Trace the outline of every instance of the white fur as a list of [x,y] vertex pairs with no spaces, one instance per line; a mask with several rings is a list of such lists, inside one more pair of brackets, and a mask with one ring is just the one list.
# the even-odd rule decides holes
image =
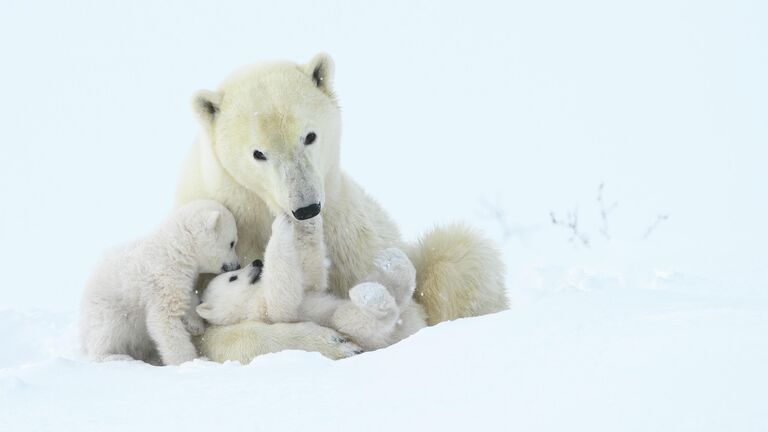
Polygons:
[[109,251],[95,270],[85,289],[81,304],[80,333],[82,348],[85,354],[94,360],[103,360],[130,357],[156,364],[177,364],[194,359],[198,355],[189,336],[202,334],[205,328],[202,320],[196,313],[197,298],[193,291],[199,273],[216,273],[240,266],[232,242],[237,242],[237,231],[234,217],[225,207],[213,201],[199,200],[182,206],[153,234],[140,241]]
[[[176,195],[179,203],[201,198],[214,199],[226,205],[235,214],[242,240],[237,252],[247,261],[262,257],[270,234],[270,227],[275,214],[288,214],[315,201],[321,203],[326,247],[331,263],[328,273],[328,288],[338,296],[346,298],[351,288],[373,271],[374,254],[390,247],[405,249],[417,269],[417,301],[425,307],[429,323],[499,311],[507,308],[503,272],[499,254],[491,243],[475,233],[457,225],[435,230],[416,245],[409,246],[402,243],[398,229],[385,210],[366,194],[359,185],[340,169],[339,156],[341,128],[340,112],[333,90],[333,60],[325,54],[319,54],[304,66],[289,62],[261,63],[241,70],[225,81],[217,91],[200,91],[194,98],[193,105],[201,124],[201,135],[187,158]],[[239,327],[233,327],[231,334],[223,327],[209,337],[208,346],[215,346],[214,336],[222,344],[241,344],[240,339],[264,337],[279,340],[282,330],[261,325],[257,333],[242,333]],[[317,133],[317,140],[309,146],[302,144],[309,132]],[[258,149],[268,160],[257,160],[252,155]],[[245,341],[241,345],[255,348],[258,344]]]
[[[255,353],[262,354],[272,353],[287,350],[300,350],[318,352],[327,357],[334,359],[346,358],[362,352],[361,348],[334,330],[311,322],[269,324],[257,321],[247,320],[239,323],[225,326],[211,326],[207,328],[203,337],[199,338],[198,345],[201,352],[212,361],[223,362],[229,360],[247,364],[255,357]],[[234,339],[222,344],[222,340],[233,337]]]
[[[328,292],[306,285],[306,279],[316,279],[314,263],[321,261],[320,256],[305,260],[304,264],[309,263],[309,268],[303,266],[300,256],[320,255],[324,249],[307,250],[307,242],[302,239],[308,235],[322,245],[322,218],[317,216],[309,226],[307,221],[293,222],[285,215],[279,215],[272,224],[272,235],[265,251],[265,263],[256,260],[244,269],[219,275],[209,283],[203,295],[203,301],[197,308],[198,314],[214,325],[221,326],[248,320],[275,323],[310,321],[335,329],[349,336],[359,345],[368,350],[385,347],[406,337],[426,325],[420,306],[411,300],[415,284],[415,270],[406,255],[400,250],[392,248],[380,252],[376,258],[377,269],[368,277],[369,281],[361,283],[350,289],[350,299],[341,299]],[[402,325],[401,310],[406,322]]]

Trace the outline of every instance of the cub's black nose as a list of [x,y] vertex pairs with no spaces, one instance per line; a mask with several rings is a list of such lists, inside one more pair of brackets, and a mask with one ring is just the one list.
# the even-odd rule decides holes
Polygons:
[[263,267],[263,262],[261,260],[257,259],[253,261],[252,264],[253,267]]
[[320,203],[315,203],[317,204],[312,204],[294,211],[293,212],[294,217],[298,220],[303,220],[310,219],[316,216],[320,213],[321,209]]
[[222,265],[221,270],[223,272],[227,272],[237,270],[239,270],[241,267],[239,263],[237,264],[226,263]]

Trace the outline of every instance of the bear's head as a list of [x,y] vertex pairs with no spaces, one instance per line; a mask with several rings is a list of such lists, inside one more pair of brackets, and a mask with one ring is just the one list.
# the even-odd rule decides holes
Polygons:
[[212,273],[217,274],[224,271],[229,271],[240,268],[239,259],[236,253],[235,248],[238,238],[236,222],[234,217],[228,209],[216,201],[208,200],[195,200],[184,205],[177,210],[177,216],[171,223],[182,225],[185,232],[189,234],[192,241],[193,252],[197,260],[198,272],[203,273]]
[[196,308],[197,314],[213,325],[225,325],[234,324],[248,319],[250,300],[254,298],[256,292],[259,288],[259,283],[263,267],[262,261],[256,260],[242,269],[220,274],[209,282],[202,295],[201,302]]
[[198,91],[193,100],[193,106],[210,143],[210,148],[221,167],[233,180],[262,199],[275,214],[286,213],[301,221],[318,216],[322,207],[326,185],[338,176],[340,130],[340,109],[334,96],[332,87],[334,64],[330,56],[318,53],[309,63],[302,65],[288,62],[262,63],[241,70],[226,80],[217,91]]

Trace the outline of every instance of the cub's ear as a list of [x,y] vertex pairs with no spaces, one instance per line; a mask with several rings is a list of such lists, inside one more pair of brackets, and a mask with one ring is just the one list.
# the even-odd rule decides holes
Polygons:
[[211,211],[205,216],[204,223],[206,229],[210,230],[214,230],[216,227],[220,218],[221,213],[218,211]]
[[200,317],[201,317],[207,321],[210,317],[210,312],[212,312],[212,308],[206,303],[202,303],[196,307],[196,311]]
[[320,53],[315,55],[305,67],[305,71],[311,78],[316,86],[330,96],[333,96],[333,83],[335,68],[333,59],[326,53]]
[[192,103],[193,109],[199,120],[204,127],[210,127],[220,112],[220,108],[222,97],[221,93],[207,90],[200,90],[194,95]]
[[[249,276],[249,282],[251,285],[256,283],[256,282],[260,280],[262,274],[263,268],[263,264],[259,266],[254,265],[249,271],[248,278]],[[260,262],[262,261],[256,260]]]

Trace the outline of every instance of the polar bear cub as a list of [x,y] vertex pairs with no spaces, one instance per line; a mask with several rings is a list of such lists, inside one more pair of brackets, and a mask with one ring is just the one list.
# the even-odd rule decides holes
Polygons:
[[195,311],[198,300],[193,290],[200,273],[217,273],[241,268],[235,250],[237,231],[234,217],[225,207],[215,201],[197,200],[182,206],[151,235],[137,242],[114,249],[107,253],[87,284],[81,303],[80,330],[82,349],[87,356],[95,360],[133,358],[155,364],[175,365],[197,358],[197,353],[190,335],[201,335],[205,324]]
[[277,323],[282,322],[311,321],[334,329],[349,336],[364,349],[371,350],[388,346],[414,333],[426,325],[424,309],[412,300],[415,284],[415,269],[403,251],[395,248],[385,249],[376,255],[372,274],[349,291],[349,299],[341,299],[331,294],[315,274],[326,271],[318,263],[324,261],[313,255],[325,250],[305,246],[322,244],[322,218],[318,216],[310,221],[294,222],[286,216],[278,216],[273,223],[271,236],[265,251],[266,265],[258,259],[241,270],[221,274],[211,281],[204,292],[202,302],[197,308],[198,314],[213,325],[227,325],[249,320]]

